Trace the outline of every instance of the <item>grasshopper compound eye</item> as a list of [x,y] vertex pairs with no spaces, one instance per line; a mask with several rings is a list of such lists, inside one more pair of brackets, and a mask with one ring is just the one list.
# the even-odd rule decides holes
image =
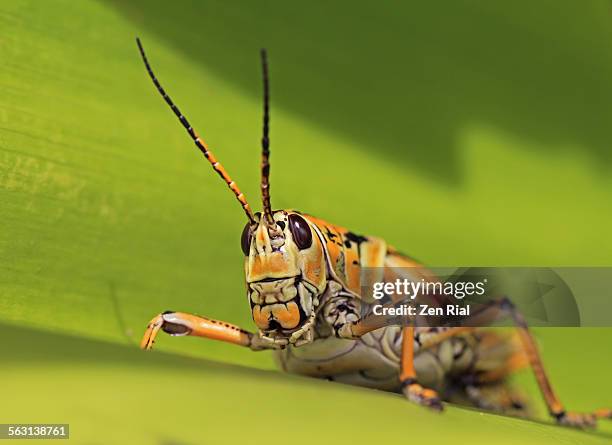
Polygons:
[[244,228],[241,237],[241,244],[242,250],[245,256],[248,256],[250,251],[250,246],[252,235],[251,223],[247,223]]
[[294,241],[300,250],[309,248],[312,244],[312,233],[310,228],[307,222],[300,216],[296,214],[292,214],[288,216],[289,220],[289,227]]

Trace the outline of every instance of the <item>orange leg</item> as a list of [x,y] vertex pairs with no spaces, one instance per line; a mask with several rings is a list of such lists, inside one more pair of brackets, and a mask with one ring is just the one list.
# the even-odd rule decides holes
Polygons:
[[279,347],[252,333],[242,329],[236,326],[225,322],[180,312],[165,312],[153,318],[147,327],[140,345],[142,349],[151,349],[158,333],[161,330],[173,336],[183,336],[190,335],[228,342],[237,345],[248,347],[254,350],[271,349]]
[[442,405],[439,397],[435,390],[422,387],[416,380],[416,372],[414,366],[414,327],[411,326],[402,328],[402,350],[400,376],[400,380],[402,391],[408,399],[419,404],[438,410],[442,410]]

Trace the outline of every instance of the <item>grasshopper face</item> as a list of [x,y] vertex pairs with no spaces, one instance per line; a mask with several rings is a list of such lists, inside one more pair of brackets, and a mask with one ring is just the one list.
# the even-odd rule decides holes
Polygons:
[[254,222],[246,225],[242,235],[242,246],[245,257],[245,274],[248,296],[251,307],[253,320],[264,335],[275,338],[289,338],[298,331],[306,331],[313,322],[321,295],[326,286],[325,259],[322,244],[310,222],[298,212],[279,210],[272,213],[272,219],[265,218],[259,213],[255,214]]

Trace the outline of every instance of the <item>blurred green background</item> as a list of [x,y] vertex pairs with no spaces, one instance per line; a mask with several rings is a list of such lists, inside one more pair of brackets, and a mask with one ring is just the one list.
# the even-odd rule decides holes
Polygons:
[[[478,444],[498,430],[497,443],[561,441],[592,443],[609,440],[612,427],[594,435],[452,408],[443,417],[425,413],[395,396],[272,373],[272,357],[197,339],[160,337],[157,353],[146,357],[134,349],[149,318],[166,309],[201,313],[252,328],[244,290],[239,238],[245,219],[230,193],[202,158],[151,85],[137,53],[134,37],[140,35],[159,79],[246,194],[254,208],[258,208],[259,143],[261,122],[259,47],[269,49],[272,90],[272,206],[297,208],[360,232],[381,237],[429,265],[509,265],[578,266],[611,265],[612,167],[612,4],[608,1],[559,2],[555,1],[330,2],[298,3],[263,1],[6,1],[0,5],[0,182],[0,374],[6,387],[0,420],[70,422],[76,443],[142,443],[179,444],[268,440],[275,435],[265,428],[270,417],[283,417],[275,429],[296,443],[309,442],[311,424],[320,425],[318,434],[339,444],[369,437],[378,440],[410,437],[435,443],[455,436]],[[559,392],[571,407],[584,410],[612,403],[610,329],[538,330],[546,362]],[[124,420],[115,433],[101,430],[100,423]],[[374,411],[373,426],[359,420]],[[533,392],[533,382],[525,375],[526,388]]]

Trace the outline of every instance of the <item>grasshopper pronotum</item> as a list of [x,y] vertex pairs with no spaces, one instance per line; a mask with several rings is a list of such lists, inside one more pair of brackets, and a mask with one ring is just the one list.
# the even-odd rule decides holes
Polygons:
[[269,88],[266,52],[261,51],[264,91],[261,184],[263,211],[254,214],[244,195],[161,86],[151,68],[139,39],[136,41],[148,73],[156,87],[195,143],[241,204],[248,220],[241,236],[247,292],[257,332],[253,333],[225,322],[185,313],[168,311],[156,316],[148,325],[141,344],[143,349],[150,349],[160,330],[174,336],[190,335],[228,342],[255,350],[274,349],[278,362],[285,371],[403,393],[411,401],[438,410],[443,408],[442,401],[459,401],[479,408],[517,414],[525,413],[525,406],[511,390],[506,378],[513,370],[529,362],[550,413],[558,423],[578,427],[594,427],[598,418],[612,418],[612,409],[602,409],[587,413],[567,412],[553,390],[542,364],[536,344],[522,316],[508,299],[492,301],[474,315],[488,321],[505,315],[514,321],[521,348],[515,347],[514,337],[505,337],[498,333],[467,326],[436,328],[400,324],[392,317],[378,316],[363,310],[372,302],[366,300],[359,289],[361,268],[382,268],[389,279],[402,278],[403,270],[410,270],[411,278],[429,277],[432,273],[412,259],[400,253],[380,238],[360,236],[344,228],[294,210],[272,210],[270,202],[269,165]]

